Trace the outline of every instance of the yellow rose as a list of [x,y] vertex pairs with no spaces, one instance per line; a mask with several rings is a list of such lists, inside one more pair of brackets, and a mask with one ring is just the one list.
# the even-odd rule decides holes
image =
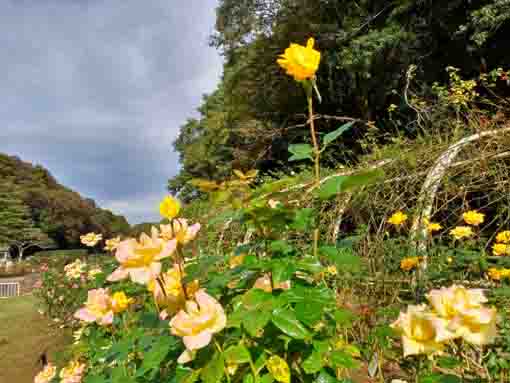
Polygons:
[[85,235],[80,236],[80,239],[81,243],[89,247],[93,247],[102,239],[102,235],[91,232]]
[[450,231],[450,235],[451,235],[456,239],[458,240],[463,238],[467,238],[472,237],[474,233],[471,227],[465,226],[458,226],[451,230]]
[[276,355],[272,355],[266,362],[266,367],[273,377],[277,382],[286,383],[290,383],[291,380],[290,369],[286,361],[282,358]]
[[488,273],[487,273],[489,277],[490,278],[497,281],[501,280],[502,276],[501,270],[500,270],[496,268],[489,268]]
[[470,225],[477,226],[482,223],[484,222],[484,216],[486,216],[482,213],[479,213],[473,210],[472,210],[463,214],[463,218],[466,223]]
[[413,269],[419,264],[420,258],[418,257],[409,257],[403,259],[400,264],[400,268],[405,271],[409,271]]
[[175,218],[178,214],[180,210],[181,206],[179,201],[175,198],[171,196],[166,196],[162,201],[159,206],[160,215],[166,218],[171,219]]
[[504,231],[497,234],[496,238],[496,242],[502,243],[506,243],[505,244],[510,242],[510,231],[506,230],[508,231]]
[[313,49],[315,42],[313,38],[309,38],[306,47],[298,44],[291,44],[280,57],[276,62],[291,76],[293,76],[296,81],[301,81],[312,78],[314,77],[320,63],[321,55],[319,51]]
[[502,243],[497,243],[493,245],[492,249],[493,251],[493,255],[498,256],[509,255],[510,251],[510,246],[506,244]]
[[[403,344],[404,356],[412,355],[425,354],[430,355],[440,353],[443,349],[442,341],[450,338],[450,334],[446,329],[447,322],[428,311],[426,305],[413,306],[415,305],[409,305],[406,312],[401,312],[398,319],[390,326],[401,334]],[[440,342],[438,339],[442,339]]]
[[174,316],[170,322],[171,334],[182,337],[186,349],[182,355],[178,358],[178,363],[183,363],[192,360],[195,351],[206,346],[211,342],[213,334],[220,332],[225,328],[227,319],[223,309],[219,302],[209,295],[203,290],[198,290],[195,294],[195,300],[190,300],[185,303],[185,310],[180,311]]
[[496,324],[497,318],[497,313],[495,309],[484,307],[487,300],[482,289],[466,289],[465,287],[457,285],[452,285],[451,287],[432,290],[427,294],[427,298],[436,313],[442,318],[448,321],[448,325],[447,330],[455,335],[455,338],[461,337],[468,342],[477,345],[485,345],[493,342],[497,334]]
[[126,296],[124,292],[117,292],[113,294],[112,299],[112,309],[114,313],[119,313],[126,310],[129,305],[133,302],[133,299]]
[[408,218],[407,215],[400,211],[397,211],[389,218],[387,222],[393,225],[398,226],[402,225],[407,219]]
[[168,314],[173,314],[184,307],[186,299],[182,282],[182,278],[179,265],[178,264],[174,264],[173,268],[164,273],[157,279],[152,280],[148,285],[148,289],[152,292],[156,303],[161,307],[165,307]]

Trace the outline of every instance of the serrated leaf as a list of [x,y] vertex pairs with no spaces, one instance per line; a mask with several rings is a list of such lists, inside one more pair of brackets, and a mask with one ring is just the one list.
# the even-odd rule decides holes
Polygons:
[[274,325],[279,328],[282,332],[291,337],[295,339],[304,339],[310,337],[310,333],[301,322],[297,319],[295,314],[293,311],[286,309],[280,309],[273,310],[272,318],[271,318]]
[[355,123],[357,121],[351,121],[341,126],[335,130],[325,135],[323,139],[323,146],[327,145],[335,140],[346,131],[350,129]]
[[313,149],[311,145],[307,144],[292,144],[294,145],[289,145],[288,150],[292,155],[288,160],[289,161],[294,161],[306,159],[310,159],[311,161],[312,157]]
[[222,354],[216,353],[210,361],[206,365],[202,370],[200,375],[203,382],[206,383],[216,383],[220,382],[223,377],[224,373],[224,358]]
[[354,369],[359,367],[360,363],[356,360],[349,354],[342,350],[338,350],[332,352],[330,356],[330,360],[333,367],[339,368]]
[[311,355],[303,362],[301,366],[305,372],[305,373],[309,374],[313,374],[316,373],[322,369],[324,365],[322,358],[322,354],[316,351],[313,351]]
[[323,311],[324,305],[317,302],[301,302],[296,304],[295,308],[294,308],[297,318],[308,326],[312,326],[322,318]]
[[225,350],[224,355],[225,361],[226,359],[227,364],[238,364],[249,363],[251,360],[250,352],[245,346],[241,344],[241,345],[232,346]]
[[253,310],[247,312],[243,319],[242,323],[245,330],[253,337],[260,337],[264,328],[269,322],[272,316],[271,311],[267,310],[262,310],[260,308]]

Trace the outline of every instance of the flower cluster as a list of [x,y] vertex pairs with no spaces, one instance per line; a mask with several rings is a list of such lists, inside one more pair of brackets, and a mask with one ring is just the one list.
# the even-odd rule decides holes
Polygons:
[[81,277],[82,273],[84,273],[87,266],[87,262],[83,262],[79,259],[76,259],[75,261],[69,264],[64,267],[64,271],[67,278],[72,279],[78,279]]
[[88,297],[84,307],[80,309],[74,314],[75,318],[79,319],[88,323],[96,322],[98,324],[102,326],[109,325],[113,323],[114,314],[119,313],[127,309],[130,303],[132,303],[132,299],[128,299],[124,292],[117,292],[111,297],[107,289],[101,288],[88,291]]
[[398,319],[391,326],[402,335],[404,356],[421,354],[434,355],[442,352],[446,342],[456,339],[461,338],[467,342],[476,345],[485,345],[493,342],[497,334],[497,310],[483,305],[488,301],[481,289],[468,289],[458,285],[452,285],[451,287],[432,290],[426,295],[431,307],[425,305],[409,306],[406,312],[401,312]]
[[499,233],[498,233],[496,237],[496,242],[493,246],[492,249],[493,255],[498,256],[510,255],[510,231],[503,231]]
[[80,236],[80,239],[81,243],[89,247],[93,247],[99,242],[102,240],[102,235],[91,232],[85,235]]

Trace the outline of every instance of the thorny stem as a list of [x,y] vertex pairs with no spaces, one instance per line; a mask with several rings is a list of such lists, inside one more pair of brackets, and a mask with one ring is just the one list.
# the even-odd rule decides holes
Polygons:
[[[320,149],[317,141],[314,122],[313,107],[313,101],[312,92],[307,92],[308,110],[310,126],[310,130],[314,151],[314,160],[315,180],[315,184],[317,187],[320,183]],[[319,232],[319,228],[315,228],[313,234],[313,253],[314,257],[317,257],[318,250]]]

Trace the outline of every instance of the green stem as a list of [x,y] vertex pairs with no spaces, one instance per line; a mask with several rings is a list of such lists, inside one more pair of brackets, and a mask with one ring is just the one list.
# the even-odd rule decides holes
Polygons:
[[[314,164],[315,180],[315,184],[317,187],[320,183],[320,149],[317,140],[314,121],[313,104],[313,98],[311,92],[307,92],[308,110],[309,119],[310,127],[310,132],[314,150],[314,158],[313,160]],[[316,228],[313,233],[313,254],[316,258],[318,253],[319,229]]]

